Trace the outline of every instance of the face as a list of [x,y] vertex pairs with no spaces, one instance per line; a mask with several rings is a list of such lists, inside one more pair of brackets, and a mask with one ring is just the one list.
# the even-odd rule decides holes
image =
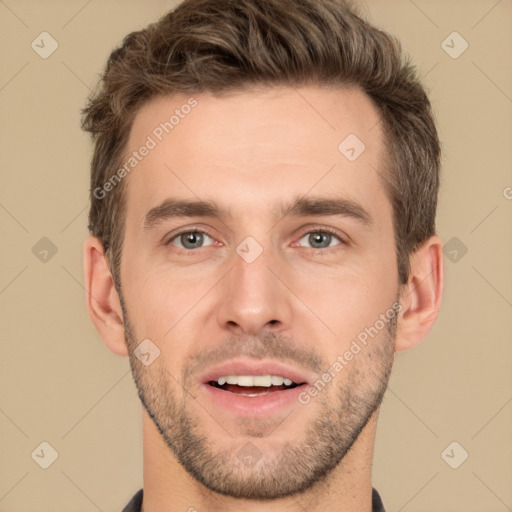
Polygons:
[[[398,280],[391,207],[382,184],[384,144],[377,111],[368,98],[359,90],[307,88],[297,90],[284,88],[214,97],[204,94],[153,99],[138,112],[132,128],[127,155],[153,141],[127,178],[126,218],[120,274],[125,331],[131,366],[142,403],[174,456],[190,474],[211,490],[235,497],[270,499],[305,491],[336,467],[379,408],[393,364]],[[150,365],[142,364],[133,352],[144,339],[161,352]],[[175,114],[172,126],[164,124]]]

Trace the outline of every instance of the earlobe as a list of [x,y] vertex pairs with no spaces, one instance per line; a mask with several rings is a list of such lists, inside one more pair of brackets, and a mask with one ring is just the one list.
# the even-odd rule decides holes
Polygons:
[[410,273],[408,282],[403,290],[401,300],[402,309],[398,321],[398,326],[395,347],[395,351],[402,351],[417,345],[425,338],[432,328],[438,315],[442,300],[444,275],[443,268],[442,241],[438,236],[432,236],[410,257]]
[[90,317],[104,342],[111,351],[119,355],[129,355],[125,341],[122,310],[119,298],[112,275],[108,267],[107,260],[103,247],[99,239],[95,237],[88,237],[85,241],[83,247],[83,265],[86,294],[86,302]]

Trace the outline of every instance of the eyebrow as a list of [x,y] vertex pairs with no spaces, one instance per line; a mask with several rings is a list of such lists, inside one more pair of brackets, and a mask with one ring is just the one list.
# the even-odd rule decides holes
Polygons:
[[[339,216],[348,217],[356,220],[366,227],[373,227],[373,222],[372,218],[366,209],[355,201],[346,198],[317,196],[319,197],[297,197],[290,204],[276,203],[270,212],[278,218],[316,216]],[[173,218],[207,217],[223,219],[232,219],[234,214],[211,201],[195,200],[187,200],[172,198],[168,198],[159,205],[149,210],[145,217],[143,226],[145,231],[149,231],[161,222]]]

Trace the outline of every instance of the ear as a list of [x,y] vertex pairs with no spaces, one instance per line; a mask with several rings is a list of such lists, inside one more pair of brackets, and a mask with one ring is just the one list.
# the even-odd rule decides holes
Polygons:
[[108,257],[105,255],[103,245],[97,237],[88,237],[85,241],[83,247],[83,265],[86,293],[86,301],[90,317],[104,342],[111,351],[119,355],[129,355],[125,340],[122,310],[118,294],[114,284],[114,280],[108,266]]
[[443,267],[442,240],[436,235],[431,237],[415,252],[410,256],[410,273],[408,281],[402,291],[400,301],[402,308],[398,321],[398,326],[395,347],[396,352],[408,349],[420,343],[427,335],[431,329],[438,315],[442,300],[443,288]]

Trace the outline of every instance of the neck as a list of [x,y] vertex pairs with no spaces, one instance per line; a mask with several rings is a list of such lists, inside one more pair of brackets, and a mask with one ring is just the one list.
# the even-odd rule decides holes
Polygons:
[[208,489],[198,482],[182,467],[166,444],[146,411],[142,407],[143,425],[144,488],[142,512],[222,512],[237,512],[241,510],[248,512],[318,512],[327,510],[343,512],[372,512],[372,499],[371,470],[378,412],[375,412],[341,463],[322,480],[305,492],[284,498],[266,501],[240,499],[222,495]]

